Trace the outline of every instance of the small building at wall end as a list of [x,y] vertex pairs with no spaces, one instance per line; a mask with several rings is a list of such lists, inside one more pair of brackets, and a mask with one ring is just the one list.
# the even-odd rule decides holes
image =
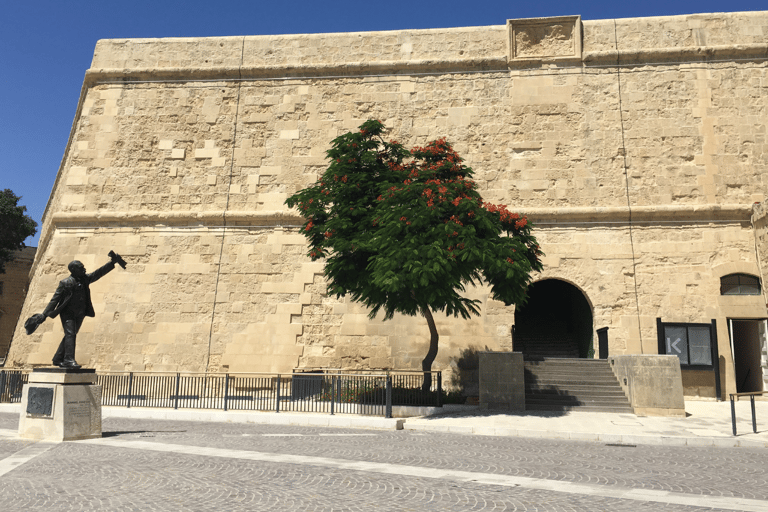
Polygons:
[[30,274],[36,251],[36,247],[26,247],[16,252],[13,259],[5,265],[5,273],[0,275],[0,367],[4,364],[8,352],[10,348],[16,327],[26,296],[30,279]]

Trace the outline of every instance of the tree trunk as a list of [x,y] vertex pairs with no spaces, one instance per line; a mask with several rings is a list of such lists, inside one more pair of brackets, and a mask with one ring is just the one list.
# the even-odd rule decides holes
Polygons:
[[433,317],[428,306],[422,307],[422,312],[427,321],[430,332],[430,343],[428,352],[422,362],[422,369],[424,373],[424,378],[421,391],[426,392],[430,391],[432,378],[431,367],[436,357],[438,350],[438,345],[439,337]]

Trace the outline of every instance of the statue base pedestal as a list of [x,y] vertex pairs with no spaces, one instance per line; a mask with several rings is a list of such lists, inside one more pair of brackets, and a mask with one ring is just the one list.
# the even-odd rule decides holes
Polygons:
[[18,435],[22,438],[49,441],[65,441],[98,438],[102,437],[101,422],[101,386],[96,385],[97,377],[94,369],[80,369],[43,368],[34,370],[30,375],[28,383],[23,387]]

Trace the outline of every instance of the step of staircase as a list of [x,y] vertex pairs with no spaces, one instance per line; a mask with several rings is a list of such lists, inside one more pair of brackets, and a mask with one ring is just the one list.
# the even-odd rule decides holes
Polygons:
[[538,358],[525,361],[525,382],[526,410],[553,411],[570,411],[632,413],[633,411],[624,392],[606,360],[566,358]]
[[524,336],[520,336],[515,343],[519,345],[521,349],[527,357],[566,358],[577,358],[579,355],[578,346],[573,340],[567,339],[557,339],[540,337]]

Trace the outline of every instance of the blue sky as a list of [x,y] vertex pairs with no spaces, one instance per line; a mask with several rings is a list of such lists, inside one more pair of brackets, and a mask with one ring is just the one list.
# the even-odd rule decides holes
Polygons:
[[[507,19],[581,14],[583,19],[601,19],[671,15],[709,12],[766,10],[768,6],[765,0],[698,1],[654,0],[640,2],[543,0],[524,2],[492,0],[390,0],[383,2],[339,0],[314,1],[198,0],[173,1],[167,0],[5,0],[0,5],[0,189],[10,188],[21,197],[30,214],[39,224],[67,143],[85,72],[89,68],[96,40],[109,38],[182,37],[338,32],[494,25],[504,25]],[[27,245],[37,246],[39,235],[26,241]]]

